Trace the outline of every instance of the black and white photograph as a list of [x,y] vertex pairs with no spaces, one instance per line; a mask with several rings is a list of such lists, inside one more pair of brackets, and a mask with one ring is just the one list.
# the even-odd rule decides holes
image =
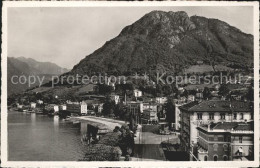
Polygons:
[[1,99],[1,166],[88,166],[192,166],[218,166],[255,167],[259,165],[259,2],[148,2],[4,2],[2,13],[2,37],[3,41],[1,59],[2,86]]

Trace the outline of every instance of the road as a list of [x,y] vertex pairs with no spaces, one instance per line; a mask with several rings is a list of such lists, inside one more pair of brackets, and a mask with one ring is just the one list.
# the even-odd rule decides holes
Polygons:
[[178,138],[177,136],[173,135],[160,135],[156,133],[158,129],[158,126],[152,125],[143,125],[142,128],[143,129],[139,128],[137,135],[137,136],[135,139],[135,144],[134,155],[133,160],[166,160],[164,154],[164,153],[160,145],[162,141],[165,141],[169,139]]

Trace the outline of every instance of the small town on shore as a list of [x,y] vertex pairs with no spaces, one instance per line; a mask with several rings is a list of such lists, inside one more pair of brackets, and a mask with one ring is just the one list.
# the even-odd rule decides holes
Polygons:
[[[146,89],[128,84],[110,84],[106,85],[92,84],[77,97],[72,96],[66,99],[59,97],[58,95],[46,96],[40,92],[29,92],[23,96],[9,97],[8,102],[9,111],[18,111],[22,113],[36,113],[36,115],[47,115],[50,117],[58,117],[63,120],[77,124],[87,121],[88,125],[86,134],[82,135],[81,141],[84,145],[88,145],[88,149],[85,154],[84,158],[79,158],[80,161],[120,161],[164,160],[177,161],[239,161],[254,160],[254,100],[253,81],[252,76],[248,75],[249,83],[245,84],[238,83],[234,84],[190,85],[184,84],[176,87],[174,91],[161,90],[157,87]],[[35,91],[40,88],[34,88]]]

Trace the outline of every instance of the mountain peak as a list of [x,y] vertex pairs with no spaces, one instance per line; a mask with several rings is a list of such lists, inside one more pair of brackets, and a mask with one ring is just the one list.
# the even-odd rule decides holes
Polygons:
[[153,11],[145,15],[140,19],[131,25],[124,28],[120,34],[120,35],[125,36],[130,35],[128,34],[134,35],[138,35],[149,38],[156,38],[160,41],[163,37],[164,38],[168,41],[168,45],[171,49],[172,48],[178,44],[183,36],[183,34],[196,28],[195,24],[191,21],[187,13],[183,11],[179,11],[175,12],[171,11],[170,12],[158,11]]
[[[224,22],[216,19],[210,19],[203,17],[195,16],[189,17],[187,13],[183,11],[151,11],[132,24],[124,28],[118,36],[108,42],[89,56],[82,60],[73,69],[70,73],[81,73],[106,72],[116,72],[120,74],[133,71],[146,71],[150,69],[155,69],[160,68],[165,70],[174,72],[178,71],[184,67],[194,64],[199,60],[203,60],[206,64],[213,61],[217,63],[224,62],[227,64],[236,64],[243,65],[247,62],[249,66],[253,61],[253,40],[250,35],[244,33]],[[211,56],[208,57],[209,45],[211,49]]]

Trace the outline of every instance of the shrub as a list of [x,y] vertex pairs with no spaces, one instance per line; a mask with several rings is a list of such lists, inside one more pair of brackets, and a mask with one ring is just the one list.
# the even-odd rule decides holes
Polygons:
[[119,147],[116,147],[103,144],[97,144],[89,146],[89,147],[84,157],[81,161],[119,161],[120,157],[122,153]]

